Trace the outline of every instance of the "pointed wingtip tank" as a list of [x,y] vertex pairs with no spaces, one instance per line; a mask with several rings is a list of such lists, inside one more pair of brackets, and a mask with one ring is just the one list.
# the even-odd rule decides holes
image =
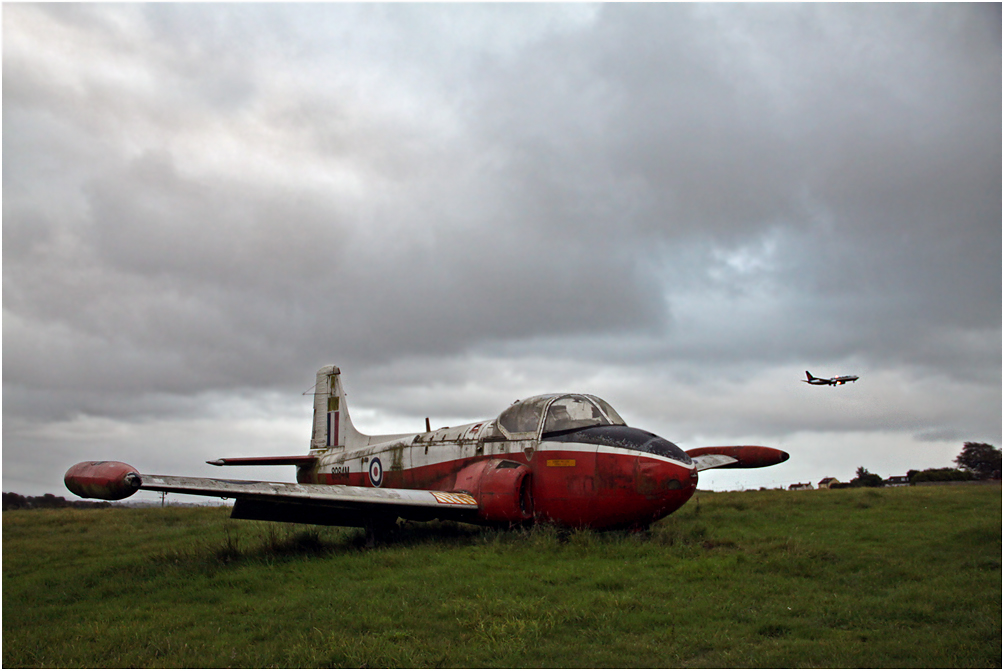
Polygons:
[[64,483],[68,490],[80,497],[108,500],[120,500],[129,497],[139,489],[142,483],[141,477],[137,469],[123,462],[111,461],[89,461],[76,464],[67,471],[64,477]]
[[726,446],[697,448],[685,451],[692,457],[707,454],[720,454],[734,458],[737,462],[722,466],[719,468],[761,468],[776,465],[788,461],[790,454],[774,448],[759,446],[747,445],[745,446]]

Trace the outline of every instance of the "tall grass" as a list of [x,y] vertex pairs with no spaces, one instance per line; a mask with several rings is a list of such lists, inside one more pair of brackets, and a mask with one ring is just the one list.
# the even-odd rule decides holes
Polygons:
[[544,526],[502,532],[446,523],[408,524],[372,550],[360,530],[232,521],[221,508],[12,511],[3,514],[3,665],[10,667],[793,667],[1001,667],[1001,492],[999,487],[837,491],[701,493],[683,509],[643,534],[564,531]]

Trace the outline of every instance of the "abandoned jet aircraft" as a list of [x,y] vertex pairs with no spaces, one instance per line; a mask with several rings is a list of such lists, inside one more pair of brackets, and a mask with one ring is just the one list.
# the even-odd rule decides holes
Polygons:
[[517,401],[494,419],[416,434],[369,436],[357,432],[350,419],[338,367],[328,366],[318,370],[315,390],[313,432],[308,455],[228,458],[207,462],[216,465],[295,465],[297,484],[142,474],[127,463],[105,461],[82,462],[70,468],[65,475],[66,488],[81,497],[119,500],[142,490],[210,496],[235,499],[231,518],[373,528],[390,525],[397,520],[450,520],[489,525],[513,525],[541,521],[564,526],[601,529],[642,528],[682,507],[697,488],[698,472],[710,468],[757,468],[785,462],[790,455],[777,449],[755,446],[704,447],[686,451],[654,434],[628,426],[608,403],[589,394],[548,394]]
[[848,382],[854,382],[860,378],[855,375],[840,376],[829,378],[819,378],[812,375],[809,371],[805,371],[807,379],[802,381],[812,385],[828,385],[833,386],[838,385],[842,385]]

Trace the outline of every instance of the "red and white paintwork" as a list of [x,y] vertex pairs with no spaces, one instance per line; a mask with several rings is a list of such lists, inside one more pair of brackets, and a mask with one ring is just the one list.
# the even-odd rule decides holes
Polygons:
[[[465,469],[491,458],[518,462],[530,471],[534,519],[571,526],[601,528],[648,524],[678,509],[692,496],[698,481],[696,464],[687,464],[657,455],[645,455],[617,447],[541,441],[529,453],[518,445],[497,443],[477,454],[477,438],[468,444],[447,439],[427,445],[408,445],[408,439],[321,457],[315,466],[298,468],[297,481],[303,483],[340,484],[364,487],[373,485],[367,465],[377,458],[384,469],[382,487],[455,491]],[[682,487],[670,490],[659,486],[659,482],[678,481]],[[478,427],[472,424],[457,428],[462,431]]]
[[[217,465],[289,464],[297,467],[297,484],[273,483],[141,475],[125,463],[111,468],[112,462],[84,462],[67,471],[67,487],[83,497],[122,498],[138,488],[236,498],[234,517],[356,526],[394,519],[452,519],[485,524],[518,524],[540,520],[565,526],[601,528],[642,528],[682,507],[696,491],[699,470],[716,467],[760,467],[782,462],[789,456],[779,450],[755,446],[702,447],[687,453],[655,435],[625,427],[616,412],[601,400],[585,395],[549,395],[523,401],[537,404],[539,415],[515,434],[505,412],[499,418],[422,433],[370,436],[357,432],[350,419],[338,367],[326,366],[317,372],[312,440],[308,456],[229,458],[208,462]],[[619,434],[612,439],[595,440],[576,430],[546,432],[553,403],[570,399],[594,404],[593,416]],[[119,489],[107,479],[111,471],[124,478]],[[662,451],[643,448],[644,440],[665,446]]]

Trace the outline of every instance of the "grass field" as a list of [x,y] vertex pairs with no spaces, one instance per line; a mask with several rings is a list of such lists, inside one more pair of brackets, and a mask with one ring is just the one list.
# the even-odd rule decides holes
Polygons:
[[355,530],[230,521],[225,508],[4,511],[3,515],[3,667],[1001,667],[1001,488],[992,486],[789,492],[702,492],[679,512],[654,526],[649,535],[557,531],[548,527],[503,532],[446,524],[411,525],[375,549],[363,550],[362,533]]

